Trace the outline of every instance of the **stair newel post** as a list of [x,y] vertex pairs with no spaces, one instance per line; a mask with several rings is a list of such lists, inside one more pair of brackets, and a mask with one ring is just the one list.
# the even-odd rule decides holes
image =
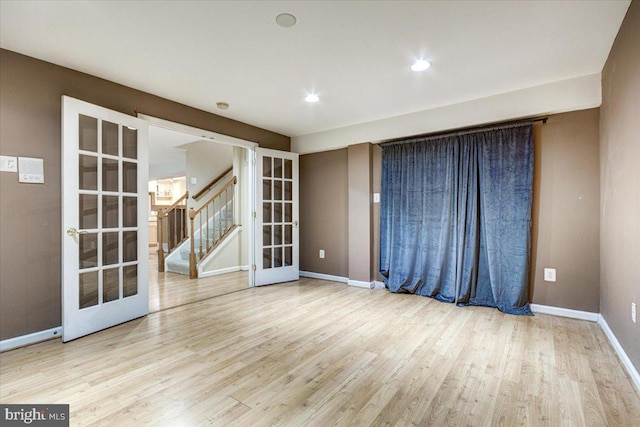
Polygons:
[[165,270],[165,257],[163,241],[163,219],[164,213],[162,208],[159,208],[157,212],[157,236],[158,248],[157,252],[158,260],[158,272],[163,273]]
[[190,235],[190,245],[189,268],[189,274],[191,280],[197,278],[197,268],[194,241],[194,220],[196,213],[194,209],[190,207],[189,213],[190,223],[190,227],[189,231]]

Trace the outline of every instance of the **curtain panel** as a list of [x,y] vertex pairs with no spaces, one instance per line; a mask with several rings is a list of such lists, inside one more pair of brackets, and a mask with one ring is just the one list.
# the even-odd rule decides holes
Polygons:
[[523,122],[507,126],[382,144],[382,170],[380,248],[380,272],[390,292],[412,293],[462,305],[477,305],[495,307],[508,314],[531,315],[529,304],[529,273],[533,164],[533,122]]

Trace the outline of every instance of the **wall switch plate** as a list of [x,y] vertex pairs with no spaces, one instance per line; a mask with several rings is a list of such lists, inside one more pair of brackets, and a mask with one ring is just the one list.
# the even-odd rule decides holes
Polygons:
[[545,268],[544,271],[544,280],[550,282],[556,282],[556,269],[554,268]]
[[5,172],[18,172],[17,157],[0,155],[0,171]]
[[373,193],[373,202],[376,203],[380,203],[380,193]]
[[197,177],[191,177],[190,179],[190,183],[191,185],[195,185],[199,182],[198,181]]
[[633,303],[631,305],[631,312],[632,320],[635,324],[637,322],[636,309],[636,305],[637,304]]
[[320,249],[319,252],[319,258],[324,259],[325,257],[325,251],[322,249]]

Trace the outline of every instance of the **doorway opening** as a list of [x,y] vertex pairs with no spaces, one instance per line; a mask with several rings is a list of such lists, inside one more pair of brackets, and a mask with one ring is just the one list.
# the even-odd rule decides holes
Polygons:
[[[154,312],[245,289],[252,286],[253,230],[251,214],[254,189],[252,164],[254,143],[143,115],[138,116],[149,122],[149,254],[149,311]],[[195,242],[195,252],[207,252],[198,265],[195,279],[189,276],[191,240]],[[189,214],[197,211],[210,214],[208,219],[197,216],[192,222]],[[202,235],[191,237],[191,230]],[[217,196],[220,200],[224,194],[223,202],[212,200]]]

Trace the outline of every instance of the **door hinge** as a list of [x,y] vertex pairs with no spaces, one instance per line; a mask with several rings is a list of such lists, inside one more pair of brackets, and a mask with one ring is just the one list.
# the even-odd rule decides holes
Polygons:
[[256,218],[257,215],[255,211],[252,213],[253,218]]
[[252,270],[255,271],[256,271],[257,268],[255,264],[252,265]]

